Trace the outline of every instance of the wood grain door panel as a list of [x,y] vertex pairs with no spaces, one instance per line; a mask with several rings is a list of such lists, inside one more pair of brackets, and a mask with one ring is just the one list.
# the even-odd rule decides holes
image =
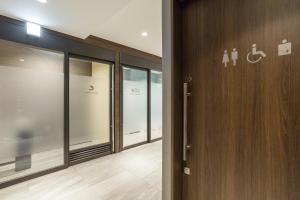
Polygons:
[[[185,176],[185,190],[184,199],[191,200],[300,200],[300,194],[300,27],[300,1],[296,0],[191,0],[183,6],[182,15],[182,60],[184,76],[192,75],[193,79],[190,89],[192,93],[189,103],[189,138],[192,148],[189,152],[187,166],[191,168],[191,176]],[[240,54],[236,67],[231,64],[226,68],[222,64],[222,58],[225,48],[229,52],[236,47]],[[246,58],[254,42],[259,50],[263,50],[267,56],[261,62],[254,64],[249,63]],[[292,42],[292,55],[278,57],[278,46],[284,38]]]

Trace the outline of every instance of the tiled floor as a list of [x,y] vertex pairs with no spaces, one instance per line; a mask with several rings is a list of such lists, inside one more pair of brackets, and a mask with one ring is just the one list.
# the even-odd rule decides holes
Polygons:
[[[141,143],[147,141],[147,132],[141,131],[136,133],[131,134],[127,133],[128,134],[124,134],[124,138],[123,143],[124,147],[125,147],[136,144]],[[162,137],[162,130],[160,129],[152,129],[151,132],[151,139],[154,140]]]
[[162,182],[162,142],[157,142],[145,145],[116,154],[108,156],[95,160],[77,165],[61,171],[51,174],[23,183],[7,188],[0,190],[0,199],[3,200],[161,200]]
[[136,144],[141,143],[147,141],[147,132],[143,131],[142,131],[135,133],[131,134],[127,133],[128,134],[124,134],[123,144],[124,146],[125,147]]
[[62,166],[64,163],[64,154],[63,149],[57,149],[55,150],[48,151],[32,154],[31,160],[32,159],[31,167],[32,168],[21,171],[16,172],[15,169],[15,163],[7,164],[9,165],[4,165],[0,166],[0,182],[5,182],[9,180],[19,178],[34,173],[59,166]]

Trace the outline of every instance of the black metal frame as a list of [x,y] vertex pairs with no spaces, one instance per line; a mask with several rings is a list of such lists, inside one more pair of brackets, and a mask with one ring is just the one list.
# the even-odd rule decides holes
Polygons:
[[[90,146],[74,150],[70,150],[70,143],[68,143],[68,151],[69,157],[71,153],[84,151],[85,150],[90,150],[94,148],[106,146],[104,145],[110,145],[110,147],[111,151],[100,155],[98,156],[93,156],[87,157],[78,162],[70,163],[70,159],[68,159],[68,165],[70,166],[72,165],[81,163],[90,160],[101,157],[104,155],[108,155],[113,153],[113,147],[112,149],[113,143],[113,128],[112,130],[113,122],[113,117],[112,108],[113,104],[112,100],[112,95],[114,91],[112,87],[113,83],[113,81],[112,72],[114,67],[114,63],[112,62],[106,61],[99,59],[86,56],[79,55],[70,53],[68,56],[68,61],[69,63],[70,59],[72,58],[84,60],[89,61],[93,61],[95,62],[108,64],[110,68],[109,70],[110,78],[110,103],[109,107],[110,111],[110,117],[109,115],[110,121],[110,127],[109,138],[110,138],[108,143],[106,143],[95,145]],[[69,72],[70,68],[70,66],[68,62],[68,73]],[[68,88],[70,83],[71,82],[68,82]],[[68,80],[69,78],[70,72],[68,75]],[[68,91],[68,96],[69,94],[69,89]],[[68,133],[69,137],[71,136]],[[68,108],[69,110],[69,106],[68,104]],[[67,124],[70,125],[70,123]]]
[[148,124],[147,129],[148,135],[147,134],[148,139],[147,137],[148,142],[151,142],[152,129],[151,128],[151,70],[148,69],[147,72],[147,105],[148,103],[147,108],[147,112]]
[[64,58],[65,62],[64,69],[65,67],[64,74],[64,79],[65,77],[64,84],[64,132],[64,156],[65,168],[69,167],[69,53],[67,52],[65,52],[65,56]]

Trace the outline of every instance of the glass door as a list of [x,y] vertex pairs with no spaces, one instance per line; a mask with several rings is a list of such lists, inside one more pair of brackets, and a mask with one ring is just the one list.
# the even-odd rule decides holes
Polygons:
[[[100,153],[111,152],[112,135],[111,98],[112,87],[111,86],[112,82],[111,75],[112,64],[83,58],[71,57],[69,60],[69,79],[70,83],[69,88],[70,101],[69,105],[70,121],[69,133],[70,139],[70,144],[69,148],[71,153],[70,161],[81,160]],[[79,155],[75,155],[75,153],[79,153]]]
[[156,71],[151,71],[151,140],[156,140],[162,138],[162,72]]
[[122,67],[123,85],[123,100],[123,113],[122,117],[123,125],[123,147],[127,148],[131,146],[137,145],[148,141],[148,71],[146,70],[124,66]]

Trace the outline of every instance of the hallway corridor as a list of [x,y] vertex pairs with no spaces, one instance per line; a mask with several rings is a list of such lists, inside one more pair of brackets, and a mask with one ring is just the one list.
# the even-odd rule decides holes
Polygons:
[[162,187],[162,141],[152,143],[101,158],[77,165],[64,170],[35,179],[7,188],[0,190],[0,200],[80,200],[84,199],[89,200],[158,200],[162,199],[161,195]]

